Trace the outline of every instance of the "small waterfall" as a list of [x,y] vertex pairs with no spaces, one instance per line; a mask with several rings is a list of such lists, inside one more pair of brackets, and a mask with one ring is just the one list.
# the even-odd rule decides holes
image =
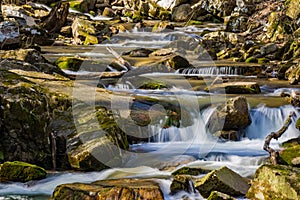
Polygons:
[[56,139],[57,137],[55,133],[53,132],[50,133],[51,146],[51,150],[52,160],[53,170],[56,170],[56,156],[57,158],[56,153],[57,149],[56,144]]
[[208,136],[205,124],[208,122],[209,118],[212,113],[214,109],[215,108],[210,108],[203,110],[203,111],[198,117],[194,119],[194,123],[192,126],[179,128],[175,127],[170,127],[166,129],[161,127],[163,126],[160,124],[152,126],[149,127],[149,134],[153,136],[152,141],[156,143],[171,142],[183,142],[192,141],[198,143],[202,143],[204,139],[205,140],[208,139]]
[[190,68],[186,68],[178,71],[177,73],[185,74],[190,75],[243,75],[245,70],[241,67],[237,67],[225,66],[220,67],[210,66],[212,67],[208,67]]
[[252,119],[252,123],[251,124],[246,130],[246,136],[250,139],[264,139],[269,133],[274,132],[278,130],[282,127],[284,121],[287,117],[291,111],[295,111],[296,117],[294,117],[293,122],[279,140],[284,141],[290,138],[296,137],[299,136],[299,132],[300,131],[295,128],[295,119],[300,117],[300,112],[294,107],[290,105],[288,106],[284,106],[277,108],[271,108],[263,106],[251,110],[250,113]]

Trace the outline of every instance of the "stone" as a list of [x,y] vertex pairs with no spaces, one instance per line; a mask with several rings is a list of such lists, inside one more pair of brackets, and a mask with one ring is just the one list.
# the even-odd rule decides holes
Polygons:
[[0,145],[3,153],[4,161],[10,161],[17,160],[34,164],[50,169],[52,165],[51,159],[52,161],[49,139],[49,135],[51,131],[48,125],[50,123],[49,100],[46,94],[47,94],[42,88],[14,73],[4,70],[0,70],[0,119],[1,123],[0,127],[1,137]]
[[214,134],[216,137],[221,138],[225,140],[235,141],[239,141],[241,137],[242,134],[238,131],[233,130],[229,131],[218,131],[215,133]]
[[235,198],[231,196],[221,192],[215,191],[211,192],[211,193],[207,199],[208,200],[236,200]]
[[255,177],[252,181],[250,189],[247,193],[246,197],[250,199],[263,199],[267,200],[280,199],[300,199],[300,186],[299,188],[300,180],[300,172],[299,168],[292,167],[281,165],[264,165],[256,170]]
[[98,44],[98,39],[96,36],[96,30],[92,22],[78,18],[77,18],[73,21],[72,28],[72,32],[74,39],[74,43],[77,44],[82,44],[87,45],[92,44]]
[[296,20],[300,17],[300,10],[299,6],[300,4],[300,0],[289,0],[291,1],[287,1],[287,5],[288,9],[287,7],[286,15],[290,17],[291,19]]
[[209,173],[211,170],[200,167],[189,167],[185,166],[187,167],[182,167],[177,170],[173,172],[172,173],[173,177],[175,175],[186,175],[197,176],[203,174]]
[[54,63],[61,69],[66,69],[74,71],[78,71],[79,70],[81,66],[84,61],[83,59],[75,57],[59,57]]
[[46,178],[47,173],[44,169],[38,166],[23,162],[15,161],[13,162],[6,162],[1,165],[0,170],[0,182],[7,181],[27,182],[33,180],[38,180]]
[[229,32],[239,33],[243,32],[247,30],[248,26],[247,21],[248,23],[248,17],[244,16],[231,16],[229,20],[227,24],[226,23],[226,28],[225,30]]
[[102,15],[108,17],[114,17],[115,15],[115,14],[114,10],[108,7],[105,7],[104,11],[103,11]]
[[260,52],[263,56],[266,55],[267,55],[274,52],[278,50],[278,48],[276,44],[274,43],[270,43],[260,48]]
[[7,49],[18,48],[20,45],[20,34],[18,25],[14,22],[10,21],[2,21],[4,22],[0,22],[0,49]]
[[206,91],[213,92],[221,92],[225,90],[225,93],[228,94],[260,94],[261,92],[259,85],[255,82],[226,82],[228,83],[215,84],[205,89]]
[[246,98],[242,96],[240,96],[227,100],[226,104],[219,105],[210,117],[208,122],[207,125],[208,128],[211,133],[216,133],[214,132],[222,130],[225,131],[235,130],[237,131],[242,130],[252,123],[251,118],[249,113],[248,104]]
[[172,20],[176,22],[184,22],[188,20],[192,13],[192,10],[190,4],[183,4],[179,6],[174,8],[172,12]]
[[208,12],[219,17],[222,17],[229,16],[232,12],[236,6],[236,0],[200,0],[199,2],[192,6],[192,8],[197,7],[201,7],[205,9]]
[[0,59],[4,59],[0,64],[0,68],[3,69],[9,70],[14,69],[20,69],[30,71],[36,71],[53,74],[51,73],[57,73],[63,75],[65,74],[57,67],[49,63],[49,61],[44,58],[39,51],[38,51],[34,49],[19,49],[17,50],[13,50],[7,51],[2,55],[0,55]]
[[195,190],[193,186],[193,181],[191,176],[187,175],[175,175],[173,178],[172,182],[170,186],[171,193],[174,194],[178,192],[185,191],[189,193],[195,193]]
[[152,29],[152,32],[166,32],[174,30],[174,27],[172,23],[163,21],[161,22],[159,22],[154,25]]
[[285,77],[291,84],[292,82],[292,86],[293,85],[299,84],[298,83],[300,80],[300,65],[295,65],[291,66],[288,70],[287,69],[285,73]]
[[242,196],[246,194],[250,186],[247,183],[244,178],[230,169],[226,167],[222,167],[222,168],[213,171],[207,174],[205,177],[196,179],[194,184],[196,188],[203,197],[208,198],[210,194],[212,191],[216,191],[224,193],[233,196]]
[[159,184],[150,179],[117,179],[113,180],[103,180],[94,182],[90,184],[78,183],[58,185],[53,192],[52,199],[56,200],[67,199],[136,199],[159,200],[163,200],[164,198],[163,194],[159,186]]
[[299,161],[300,157],[300,142],[299,138],[298,138],[288,142],[290,141],[285,142],[283,145],[285,148],[281,151],[280,151],[279,155],[283,162],[287,164],[295,167],[299,167],[300,165]]

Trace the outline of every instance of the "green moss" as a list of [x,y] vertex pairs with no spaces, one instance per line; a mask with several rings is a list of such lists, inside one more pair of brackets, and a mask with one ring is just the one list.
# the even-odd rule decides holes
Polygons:
[[204,23],[202,21],[190,20],[188,23],[188,25],[201,25]]
[[55,62],[55,66],[56,64],[59,68],[63,69],[67,69],[75,71],[78,71],[80,69],[82,62],[83,64],[83,59],[72,57],[62,57],[58,58]]
[[257,58],[254,57],[250,57],[246,59],[245,62],[246,63],[257,63],[258,62]]
[[300,157],[300,145],[295,145],[297,146],[290,147],[283,150],[280,154],[280,156],[287,164],[292,165],[292,160],[295,158]]
[[210,172],[210,170],[199,168],[183,167],[181,168],[171,174],[174,175],[178,175],[185,174],[189,175],[196,176]]
[[300,118],[298,118],[296,122],[295,127],[300,130]]
[[69,1],[70,8],[71,8],[78,11],[83,12],[83,10],[81,8],[82,1],[78,1],[74,0],[75,1]]
[[86,36],[85,40],[83,44],[85,45],[89,45],[98,44],[98,38],[95,36],[90,35],[86,35]]
[[236,199],[228,195],[217,191],[213,191],[207,199],[208,200],[234,200]]
[[160,89],[167,88],[167,84],[163,82],[155,81],[148,81],[150,82],[146,82],[139,87],[141,89],[153,89],[151,90]]
[[170,11],[160,10],[158,17],[160,20],[170,20],[171,19],[171,15],[172,16]]
[[32,180],[36,180],[45,178],[47,174],[45,170],[42,168],[35,165],[33,165],[23,162],[15,161],[13,162],[5,162],[2,166],[0,170],[0,179],[3,181],[15,181],[26,182]]
[[264,64],[269,62],[269,59],[265,58],[258,58],[257,61],[258,64]]

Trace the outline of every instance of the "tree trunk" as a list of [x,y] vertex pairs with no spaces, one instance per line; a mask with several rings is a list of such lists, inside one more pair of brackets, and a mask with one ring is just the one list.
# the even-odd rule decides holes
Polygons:
[[270,142],[272,139],[276,139],[276,140],[282,136],[287,129],[289,125],[290,125],[292,120],[291,119],[294,114],[294,112],[291,112],[287,119],[285,121],[281,129],[276,132],[272,132],[265,138],[265,142],[263,148],[265,151],[269,152],[271,161],[273,165],[276,165],[278,163],[278,159],[279,153],[272,148],[270,146]]
[[65,24],[67,20],[69,5],[69,3],[66,3],[58,2],[48,15],[43,18],[42,21],[41,26],[50,32],[50,33],[54,33],[60,31],[60,30]]

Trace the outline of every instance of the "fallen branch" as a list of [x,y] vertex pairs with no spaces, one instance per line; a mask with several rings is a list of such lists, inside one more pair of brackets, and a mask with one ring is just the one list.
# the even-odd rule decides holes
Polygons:
[[282,127],[276,132],[272,132],[265,138],[265,142],[263,148],[265,151],[269,152],[271,161],[272,164],[275,165],[278,163],[278,155],[279,155],[277,151],[276,151],[270,147],[270,142],[272,139],[276,139],[276,140],[282,136],[287,129],[289,125],[290,125],[292,120],[291,119],[294,114],[294,112],[291,112],[288,117],[285,121]]

